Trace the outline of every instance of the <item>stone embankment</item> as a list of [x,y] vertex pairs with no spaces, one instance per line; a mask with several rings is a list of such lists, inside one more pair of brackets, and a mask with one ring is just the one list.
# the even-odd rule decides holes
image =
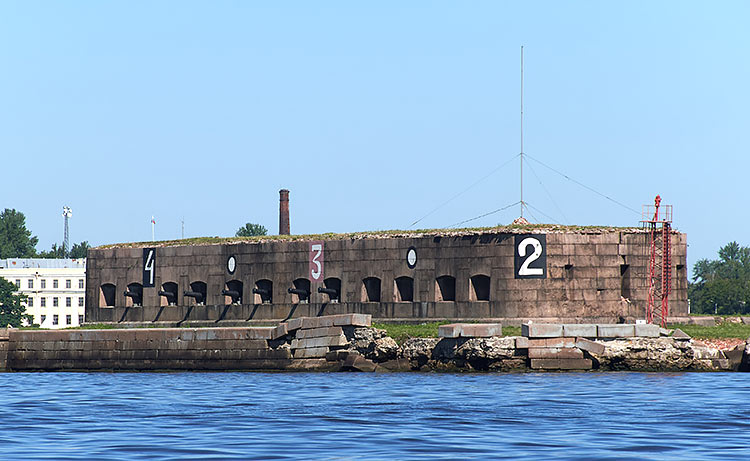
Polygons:
[[727,350],[718,349],[692,339],[679,330],[665,330],[653,325],[524,324],[521,336],[503,337],[501,324],[454,324],[440,326],[438,338],[412,338],[399,345],[382,330],[372,328],[370,315],[342,314],[329,316],[297,318],[274,327],[226,328],[185,328],[106,330],[0,330],[0,371],[127,370],[197,370],[434,371],[545,371],[549,370],[654,371],[750,371],[750,340]]

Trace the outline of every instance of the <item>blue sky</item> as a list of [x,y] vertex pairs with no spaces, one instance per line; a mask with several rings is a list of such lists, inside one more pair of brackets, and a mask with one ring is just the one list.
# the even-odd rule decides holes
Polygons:
[[[525,46],[525,153],[636,211],[659,194],[674,207],[675,227],[688,234],[689,261],[715,256],[719,247],[732,239],[748,246],[746,200],[750,122],[750,5],[746,2],[189,2],[59,2],[7,1],[0,4],[0,143],[3,177],[0,207],[21,210],[44,250],[63,239],[62,205],[72,206],[71,241],[97,244],[150,239],[150,218],[156,216],[156,239],[180,238],[183,217],[186,236],[231,235],[246,222],[259,222],[275,234],[278,229],[278,189],[291,189],[291,226],[293,234],[405,228],[519,153],[519,51]],[[641,214],[604,199],[530,160],[525,168],[524,197],[531,205],[532,222],[637,226]],[[445,227],[519,201],[519,163],[514,160],[419,222],[418,228]],[[508,223],[519,215],[518,206],[469,223],[480,227]]]

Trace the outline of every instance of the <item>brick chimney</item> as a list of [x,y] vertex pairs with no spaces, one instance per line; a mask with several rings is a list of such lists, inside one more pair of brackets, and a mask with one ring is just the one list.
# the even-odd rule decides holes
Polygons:
[[290,235],[289,207],[289,190],[283,189],[279,191],[280,196],[279,211],[279,235]]

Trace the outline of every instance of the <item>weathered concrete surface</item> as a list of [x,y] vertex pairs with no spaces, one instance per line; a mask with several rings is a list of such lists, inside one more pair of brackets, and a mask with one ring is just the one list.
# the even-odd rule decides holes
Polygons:
[[559,337],[563,336],[563,324],[550,324],[530,323],[522,324],[522,336],[530,338],[542,338]]

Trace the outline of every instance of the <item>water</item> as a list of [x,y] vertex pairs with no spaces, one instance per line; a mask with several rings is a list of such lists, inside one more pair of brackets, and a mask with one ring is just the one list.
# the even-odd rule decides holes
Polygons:
[[243,459],[254,458],[393,459],[421,458],[578,459],[750,459],[750,374],[736,373],[621,373],[519,374],[197,373],[0,373],[0,459]]

